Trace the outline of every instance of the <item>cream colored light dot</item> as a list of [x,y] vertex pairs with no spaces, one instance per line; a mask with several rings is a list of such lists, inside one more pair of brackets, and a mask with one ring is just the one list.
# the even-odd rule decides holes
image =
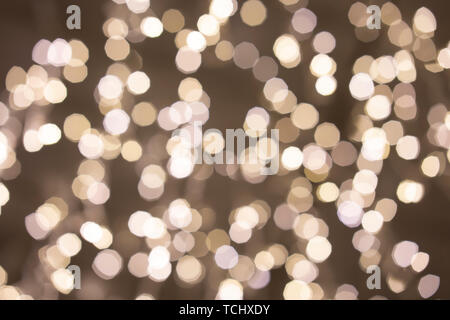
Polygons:
[[314,138],[317,144],[324,148],[331,148],[335,146],[339,141],[340,137],[340,133],[338,128],[332,123],[326,122],[325,122],[317,126],[317,127],[314,134]]
[[51,280],[54,287],[60,292],[64,294],[68,294],[69,293],[73,290],[74,284],[74,276],[69,270],[60,268],[62,269],[58,269],[51,274]]
[[131,115],[134,123],[135,123],[139,126],[148,126],[152,124],[153,124],[156,119],[157,112],[155,108],[151,103],[145,102],[141,102],[137,104],[136,104],[133,109]]
[[176,267],[176,271],[181,280],[188,283],[195,283],[199,280],[201,276],[203,271],[203,267],[199,260],[194,257],[190,256],[183,256],[178,262]]
[[424,188],[423,184],[410,180],[403,180],[399,185],[396,192],[399,199],[401,201],[405,203],[415,203],[419,202],[422,198],[424,194]]
[[122,3],[126,3],[128,9],[134,13],[138,14],[141,13],[145,12],[150,6],[150,0],[114,0],[114,2],[124,4]]
[[142,20],[140,27],[143,34],[148,37],[153,38],[159,37],[162,34],[163,30],[163,24],[158,18],[154,17],[147,17]]
[[60,252],[64,255],[68,257],[71,257],[76,255],[81,249],[82,244],[81,241],[77,235],[73,233],[66,233],[58,238],[57,242],[57,246]]
[[10,197],[10,193],[7,187],[2,183],[0,183],[0,206],[3,206],[9,201]]
[[439,288],[440,284],[440,277],[435,275],[430,274],[426,274],[428,275],[424,276],[419,280],[418,289],[420,296],[425,299],[429,298],[434,295]]
[[303,130],[307,130],[313,128],[318,122],[319,118],[319,114],[316,108],[310,104],[304,103],[300,103],[294,110],[291,114],[291,119],[294,125],[298,128]]
[[396,215],[397,205],[395,201],[391,199],[385,198],[378,201],[375,207],[375,210],[379,212],[383,215],[383,219],[387,222],[392,220],[395,216]]
[[97,87],[100,94],[100,95],[106,99],[115,99],[119,98],[122,94],[123,90],[123,84],[120,78],[114,75],[107,75],[103,77],[99,80],[98,87]]
[[349,87],[351,94],[355,99],[360,100],[366,100],[371,97],[374,92],[374,85],[372,80],[370,76],[366,73],[356,73],[352,78],[350,82]]
[[209,9],[211,14],[220,19],[225,19],[232,15],[235,8],[234,9],[234,4],[232,0],[212,0]]
[[8,91],[13,92],[14,88],[18,86],[20,84],[25,84],[27,79],[27,74],[23,68],[17,66],[13,66],[8,72],[6,76],[5,83],[5,85]]
[[113,36],[106,41],[105,47],[105,51],[108,57],[113,60],[116,61],[124,60],[129,54],[130,52],[130,46],[127,40],[121,37],[115,36]]
[[255,265],[259,270],[263,271],[267,271],[271,269],[274,265],[274,259],[272,255],[271,255],[269,251],[260,251],[256,256],[254,261]]
[[38,137],[41,144],[45,145],[49,145],[57,143],[60,140],[61,136],[61,131],[56,124],[48,123],[41,126],[38,131]]
[[298,0],[279,0],[282,4],[286,6],[290,6],[298,3],[300,1]]
[[129,140],[122,145],[121,154],[124,159],[130,162],[132,162],[136,161],[140,159],[142,155],[142,148],[138,142],[133,140]]
[[76,142],[80,139],[84,132],[90,129],[90,123],[88,119],[84,115],[75,113],[69,116],[65,119],[63,129],[64,133],[69,140]]
[[[128,25],[121,19],[115,18],[111,18],[107,20],[106,20],[103,25],[103,31],[105,35],[105,36],[110,37],[115,36],[126,37],[128,34]],[[71,49],[74,50],[74,48]],[[85,50],[84,47],[83,50]]]
[[198,20],[197,24],[198,30],[202,33],[207,36],[212,36],[216,35],[219,31],[220,29],[220,25],[218,21],[215,17],[211,15],[206,14],[201,16]]
[[200,53],[188,47],[183,47],[179,49],[177,54],[175,60],[177,67],[181,72],[186,73],[192,73],[196,71],[200,66],[202,62],[202,57]]
[[396,146],[396,150],[399,156],[404,159],[406,160],[410,160],[415,159],[418,157],[420,149],[420,144],[418,138],[411,136],[407,135],[399,139]]
[[276,39],[274,44],[273,49],[275,55],[283,66],[287,68],[291,68],[295,67],[299,64],[301,59],[300,46],[297,40],[294,36],[288,34],[284,34]]
[[13,102],[15,107],[20,108],[20,109],[29,107],[34,101],[36,97],[33,90],[30,86],[22,84],[18,84],[14,89],[13,94]]
[[225,141],[221,133],[217,132],[209,132],[204,135],[203,140],[203,146],[205,151],[210,154],[216,154],[222,151],[225,145]]
[[306,252],[310,260],[314,262],[319,263],[324,261],[328,258],[332,251],[332,247],[329,241],[324,237],[320,236],[313,237],[315,238],[310,239],[308,243],[306,248]]
[[179,97],[185,101],[191,102],[200,100],[202,95],[203,95],[203,89],[201,84],[197,79],[190,77],[182,80],[179,85],[178,89],[178,93]]
[[299,148],[291,146],[291,147],[286,148],[283,152],[281,159],[283,166],[288,170],[296,170],[302,165],[303,161],[303,154],[301,150]]
[[203,51],[206,47],[207,43],[205,38],[202,33],[201,33],[197,31],[191,31],[188,35],[186,39],[187,46],[192,50],[199,52]]
[[150,87],[150,81],[149,77],[143,72],[141,71],[137,71],[130,74],[127,80],[127,87],[129,91],[133,94],[138,95],[145,93]]
[[289,92],[288,87],[284,80],[280,78],[272,78],[265,83],[263,90],[264,96],[265,96],[267,100],[271,101],[273,103],[281,102],[288,97]]
[[1,265],[0,268],[0,287],[4,286],[5,285],[6,285],[8,277],[8,275],[4,268]]
[[61,103],[66,98],[67,94],[67,90],[65,86],[60,80],[56,79],[51,79],[46,85],[44,89],[44,96],[47,101],[54,104],[59,103]]
[[398,141],[404,134],[403,126],[402,126],[401,122],[393,120],[391,120],[383,124],[382,128],[386,134],[386,137],[390,145],[396,145]]
[[[241,300],[243,297],[243,288],[240,282],[233,279],[227,279],[223,281],[222,281],[219,286],[219,290],[217,295],[217,299],[222,300]],[[216,1],[218,0],[213,0]]]
[[362,220],[362,225],[365,230],[370,233],[377,233],[381,228],[383,224],[383,216],[377,211],[371,210],[364,214]]
[[390,115],[391,109],[391,103],[387,97],[383,95],[375,95],[368,100],[365,107],[366,113],[374,120],[381,120],[386,118]]
[[243,22],[250,26],[257,26],[263,23],[266,18],[267,14],[267,10],[265,6],[261,1],[257,0],[249,0],[244,2],[241,8],[240,15]]
[[308,284],[302,281],[298,280],[293,280],[286,284],[286,285],[283,292],[283,296],[285,300],[309,300],[311,299],[313,295],[313,291],[312,290]]
[[450,48],[444,48],[439,51],[437,59],[440,66],[441,66],[446,69],[449,69],[450,67]]
[[428,265],[429,261],[429,256],[427,253],[423,252],[418,252],[412,257],[411,266],[414,271],[418,272],[418,273],[423,271]]
[[425,7],[420,7],[416,12],[413,21],[415,29],[416,27],[420,32],[424,33],[428,33],[433,32],[436,30],[437,26],[436,20],[433,14],[430,10]]
[[81,82],[86,78],[88,74],[88,70],[85,64],[82,65],[73,67],[75,66],[66,65],[63,70],[63,74],[65,78],[69,81],[73,83],[77,83]]
[[320,201],[325,202],[332,202],[336,200],[338,198],[339,194],[339,188],[334,183],[330,182],[325,182],[318,187],[317,191],[317,195]]
[[324,54],[318,54],[311,60],[310,67],[312,74],[318,77],[326,75],[331,75],[333,67],[334,62],[328,55]]
[[224,40],[219,42],[216,46],[215,51],[217,58],[223,61],[228,61],[232,59],[233,58],[234,48],[232,44],[228,41]]

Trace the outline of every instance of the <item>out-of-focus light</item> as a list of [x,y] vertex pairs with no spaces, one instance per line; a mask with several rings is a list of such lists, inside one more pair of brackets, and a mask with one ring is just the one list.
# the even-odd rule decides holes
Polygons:
[[140,27],[143,34],[148,37],[153,38],[159,37],[162,34],[163,30],[163,25],[161,21],[158,18],[154,17],[147,17],[142,20]]
[[61,131],[56,124],[48,123],[41,126],[38,131],[38,137],[40,142],[44,145],[49,145],[57,143],[60,140],[61,136]]

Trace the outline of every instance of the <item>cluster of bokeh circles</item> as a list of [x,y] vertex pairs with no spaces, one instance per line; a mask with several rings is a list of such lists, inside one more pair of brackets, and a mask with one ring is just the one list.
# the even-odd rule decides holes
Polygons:
[[[185,26],[187,19],[181,10],[167,9],[160,17],[153,13],[150,0],[112,0],[112,5],[102,26],[106,40],[103,47],[110,65],[90,93],[103,119],[102,126],[95,127],[83,113],[71,113],[60,125],[46,121],[50,105],[65,104],[68,83],[81,84],[88,76],[89,49],[81,39],[39,40],[32,50],[33,64],[26,70],[16,65],[10,69],[4,81],[10,98],[0,103],[0,206],[11,200],[8,186],[21,172],[20,159],[16,158],[17,147],[32,153],[66,140],[79,150],[80,160],[76,174],[69,183],[71,200],[56,195],[44,200],[24,221],[28,235],[43,245],[38,251],[42,283],[51,284],[52,292],[83,298],[93,297],[88,282],[79,290],[74,289],[74,274],[67,269],[74,257],[82,255],[84,246],[94,246],[98,251],[88,271],[81,268],[81,275],[90,273],[106,282],[126,273],[155,285],[135,293],[135,299],[157,299],[160,285],[173,278],[180,290],[202,285],[207,289],[197,298],[244,299],[269,285],[273,269],[284,269],[288,280],[279,284],[282,295],[273,298],[296,299],[357,299],[360,284],[342,283],[333,287],[321,280],[320,273],[330,272],[321,266],[333,253],[332,230],[326,222],[335,218],[353,233],[348,249],[360,252],[358,264],[363,274],[371,265],[380,266],[386,284],[392,293],[399,294],[414,285],[419,297],[430,298],[439,290],[440,276],[426,272],[430,257],[411,239],[395,242],[380,236],[383,226],[395,218],[399,202],[412,205],[421,201],[427,192],[427,181],[443,175],[450,160],[450,114],[444,103],[432,105],[426,115],[429,126],[424,136],[409,135],[406,124],[418,118],[415,84],[417,75],[416,64],[422,64],[431,75],[450,69],[450,44],[438,49],[433,40],[438,25],[433,13],[425,7],[418,8],[411,22],[403,20],[400,9],[390,1],[381,6],[382,30],[367,29],[367,5],[357,1],[349,7],[348,19],[355,29],[354,38],[363,43],[373,42],[383,31],[397,50],[381,56],[361,55],[346,72],[351,73],[349,83],[338,83],[335,76],[340,64],[332,56],[340,38],[330,30],[319,30],[319,17],[301,0],[279,0],[278,6],[291,16],[288,30],[271,43],[272,52],[263,55],[251,39],[233,44],[222,31],[234,16],[250,28],[270,23],[270,13],[262,0],[210,0],[209,10],[197,18],[193,30]],[[201,125],[207,124],[215,103],[195,74],[204,65],[205,55],[243,73],[252,73],[255,81],[261,84],[261,105],[249,106],[241,128],[247,136],[259,138],[257,146],[249,146],[239,154],[224,154],[226,142],[221,132],[210,131],[202,136]],[[169,181],[195,185],[218,174],[251,187],[275,181],[260,172],[276,156],[281,166],[276,175],[289,181],[288,191],[279,203],[257,198],[226,213],[212,205],[196,206],[186,195],[160,202]],[[101,215],[73,214],[70,205],[74,200],[82,203],[86,211],[103,206],[113,197],[123,196],[112,193],[109,183],[113,174],[107,163],[117,159],[135,167],[136,183],[128,189],[148,202],[148,209],[124,213],[123,229],[144,245],[134,252],[123,252],[114,242],[123,235],[112,232],[112,222]],[[132,46],[158,37],[170,33],[177,51],[173,63],[184,78],[179,82],[177,95],[170,106],[158,106],[141,96],[152,90],[152,82],[164,81],[144,71],[145,54]],[[355,104],[354,113],[349,115],[354,129],[347,135],[334,122],[320,121],[320,109],[309,101],[301,101],[290,88],[303,83],[289,83],[280,76],[280,69],[296,69],[301,64],[308,64],[316,96],[326,97],[335,94],[338,86],[346,87]],[[383,163],[392,160],[414,166],[421,178],[405,176],[389,198],[377,195],[377,187],[383,176]],[[18,285],[8,283],[8,272],[0,266],[0,299],[36,299]],[[198,146],[207,155],[232,157],[234,162],[220,165],[196,162]],[[289,235],[288,240],[273,241],[262,233],[268,226]],[[170,135],[156,134],[144,142],[135,132],[149,127]],[[347,178],[341,182],[333,181],[331,172],[346,169]],[[308,61],[302,56],[302,47],[310,47],[315,54]],[[311,142],[298,143],[303,132],[311,132]],[[279,129],[279,141],[265,134],[271,129]],[[227,226],[218,224],[218,215],[227,214]],[[326,214],[317,209],[317,203],[327,204]],[[251,157],[258,161],[250,163],[244,160]],[[108,297],[107,292],[94,297]],[[386,298],[375,293],[372,298]]]

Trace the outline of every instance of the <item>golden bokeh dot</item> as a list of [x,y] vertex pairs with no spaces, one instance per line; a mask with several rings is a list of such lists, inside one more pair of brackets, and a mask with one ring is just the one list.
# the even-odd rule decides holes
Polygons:
[[180,83],[178,89],[178,93],[179,97],[185,101],[190,102],[199,101],[203,93],[203,89],[201,84],[197,79],[190,77],[187,78],[183,79]]
[[292,68],[296,67],[300,63],[301,59],[300,45],[297,39],[292,35],[288,34],[284,34],[277,38],[273,46],[273,50],[275,55],[278,59],[283,67],[288,68]]
[[108,57],[113,60],[116,61],[124,60],[129,55],[130,51],[130,46],[127,40],[121,37],[114,36],[114,37],[109,38],[106,42],[105,47],[105,51]]
[[349,10],[348,15],[348,17],[350,21],[354,26],[358,27],[362,27],[366,26],[367,21],[369,17],[369,15],[366,11],[367,7],[366,5],[360,2],[356,2],[354,3],[353,3]]
[[340,138],[340,134],[339,129],[332,123],[326,122],[319,124],[316,129],[314,134],[314,138],[317,144],[324,148],[331,148],[333,147],[339,142]]
[[439,174],[440,170],[440,161],[438,157],[434,155],[430,155],[423,159],[423,160],[421,164],[421,169],[424,175],[428,176],[429,177],[435,177]]
[[0,287],[4,286],[5,285],[6,285],[8,279],[8,275],[4,268],[1,265],[0,268]]
[[[187,6],[150,6],[151,0],[114,0],[100,24],[105,38],[101,45],[105,53],[92,61],[90,44],[77,39],[40,39],[31,50],[32,63],[24,67],[10,65],[4,78],[5,91],[0,107],[0,215],[9,216],[17,201],[16,188],[9,181],[21,175],[25,183],[33,170],[43,177],[42,193],[54,191],[61,193],[38,204],[23,217],[26,232],[38,242],[36,263],[26,267],[26,273],[54,288],[42,291],[20,282],[12,284],[11,265],[0,265],[0,299],[38,299],[70,294],[82,299],[118,297],[101,281],[125,276],[122,270],[125,264],[127,275],[160,283],[131,295],[138,300],[159,299],[167,286],[216,299],[272,298],[277,294],[288,300],[360,299],[365,291],[364,284],[327,283],[322,272],[342,257],[342,242],[336,229],[328,225],[329,218],[351,229],[347,249],[356,251],[355,265],[365,272],[369,266],[383,266],[383,281],[391,292],[404,299],[414,294],[426,299],[435,295],[445,277],[423,273],[435,259],[415,242],[399,239],[384,225],[422,201],[422,207],[434,203],[425,217],[432,220],[443,206],[439,197],[445,190],[450,158],[450,113],[441,93],[450,64],[450,42],[440,39],[447,26],[433,4],[406,9],[407,5],[387,0],[377,6],[360,0],[339,8],[352,27],[346,35],[325,21],[309,0],[278,0],[274,7],[264,0],[209,0],[195,17]],[[137,179],[122,179],[123,187],[144,201],[126,200],[142,207],[127,212],[124,200],[119,209],[121,218],[114,213],[113,188],[118,179],[116,162],[133,171]],[[98,252],[90,262],[93,281],[83,281],[86,290],[72,292],[77,281],[69,266],[90,257],[84,248],[83,239]],[[229,135],[209,125],[223,124],[230,119],[238,121],[233,135],[238,139],[237,152],[228,150]],[[31,171],[22,169],[21,148],[37,161]],[[66,156],[75,161],[67,177],[55,163]],[[66,150],[61,159],[52,159],[46,148]],[[342,47],[357,48],[357,56],[344,57]],[[436,101],[429,103],[423,95],[424,82]],[[206,74],[212,71],[223,90],[211,90],[215,83]],[[241,149],[240,133],[250,140],[250,145]],[[249,38],[253,28],[271,32]],[[212,186],[218,179],[231,179],[232,184]],[[198,155],[217,161],[198,163]],[[39,159],[55,172],[39,168]],[[383,22],[381,28],[372,28],[370,22]],[[79,86],[88,87],[69,94],[69,90]],[[381,21],[373,20],[381,6]],[[88,98],[92,108],[79,105]],[[277,171],[267,178],[268,167]],[[283,273],[286,281],[279,281],[278,272]],[[370,299],[386,299],[378,293]],[[22,293],[30,289],[36,297]],[[278,21],[283,10],[288,15]],[[232,115],[238,108],[243,115]]]
[[382,22],[388,25],[390,25],[401,20],[402,16],[400,11],[396,5],[391,2],[387,2],[382,6],[381,11],[381,18]]
[[74,142],[79,141],[81,137],[85,132],[91,128],[91,125],[88,119],[82,114],[75,113],[70,115],[66,118],[64,122],[63,129],[64,133],[68,139]]
[[257,26],[262,24],[266,18],[267,14],[267,10],[265,6],[261,1],[257,0],[248,0],[244,2],[241,8],[240,13],[241,18],[244,23],[250,26]]
[[71,61],[68,63],[73,66],[79,66],[85,64],[89,58],[89,50],[88,48],[82,41],[73,39],[68,43],[71,47],[72,51],[72,54]]
[[197,283],[201,278],[203,271],[203,266],[198,259],[192,256],[187,255],[179,259],[176,267],[176,271],[179,278],[183,281],[192,284]]
[[324,202],[332,202],[336,200],[338,198],[339,194],[339,188],[334,183],[330,182],[326,182],[318,186],[317,192],[316,192],[319,199],[320,200]]
[[171,33],[175,33],[179,31],[183,28],[185,23],[185,19],[183,15],[179,10],[174,9],[170,9],[166,11],[165,11],[162,17],[162,22],[164,27],[167,31]]
[[134,106],[131,115],[133,122],[139,126],[144,127],[144,126],[148,126],[154,123],[156,119],[157,113],[157,112],[155,108],[152,103],[146,102],[140,102]]
[[12,92],[17,85],[21,84],[26,84],[27,74],[23,68],[17,66],[13,66],[8,72],[6,76],[5,83],[5,85],[8,91]]
[[223,61],[228,61],[232,59],[233,57],[234,52],[234,48],[230,41],[222,40],[216,45],[215,49],[215,53],[218,59],[222,60]]
[[298,138],[299,134],[299,129],[293,125],[292,121],[288,118],[282,118],[276,123],[275,128],[279,130],[279,138],[281,142],[286,143],[290,143],[294,141]]
[[304,103],[300,103],[294,110],[291,114],[291,119],[293,123],[296,127],[300,129],[305,130],[311,129],[316,126],[319,120],[319,114],[316,108],[310,104]]
[[310,300],[313,296],[313,292],[308,284],[303,281],[297,280],[293,280],[286,284],[286,285],[283,292],[283,296],[285,300]]
[[74,66],[67,65],[64,67],[63,72],[64,77],[69,81],[73,83],[78,83],[84,81],[88,74],[88,70],[86,66],[83,63],[83,65],[72,67]]
[[88,175],[92,176],[95,180],[100,181],[104,178],[105,174],[105,170],[104,166],[100,161],[96,160],[92,160],[88,159],[89,160],[84,160],[79,166],[77,172],[78,175]]
[[221,229],[214,229],[213,231],[209,232],[207,237],[206,240],[206,245],[210,252],[216,252],[217,249],[222,246],[228,245],[230,244],[230,240],[228,235],[227,232]]
[[67,89],[63,82],[58,79],[51,79],[46,85],[44,89],[44,95],[47,101],[54,104],[61,103],[66,98],[67,94]]
[[128,34],[128,25],[122,19],[114,18],[110,18],[104,22],[103,27],[103,33],[108,37],[118,36],[122,37],[126,37]]
[[263,271],[267,271],[271,269],[274,265],[275,261],[274,258],[269,251],[260,251],[255,257],[254,262],[255,266],[260,270]]

